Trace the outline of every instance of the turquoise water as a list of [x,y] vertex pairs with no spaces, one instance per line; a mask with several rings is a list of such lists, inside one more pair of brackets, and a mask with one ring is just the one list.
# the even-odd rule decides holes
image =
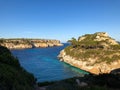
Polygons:
[[15,56],[19,59],[21,66],[23,67],[29,72],[33,73],[33,74],[37,79],[38,82],[51,81],[61,80],[64,79],[76,76],[83,76],[86,72],[83,71],[77,68],[71,66],[63,62],[60,62],[57,57],[57,56],[61,50],[67,46],[69,44],[64,44],[64,46],[56,47],[40,48],[25,49],[17,50],[13,50],[11,51],[14,55]]

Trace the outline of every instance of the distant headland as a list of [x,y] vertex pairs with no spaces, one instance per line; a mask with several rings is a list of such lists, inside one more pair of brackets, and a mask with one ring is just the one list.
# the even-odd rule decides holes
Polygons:
[[18,49],[33,48],[38,48],[42,47],[40,48],[46,47],[61,46],[64,44],[61,44],[59,40],[55,40],[45,39],[36,39],[22,38],[17,38],[7,39],[1,38],[0,41],[0,45],[3,46],[4,46],[10,49]]

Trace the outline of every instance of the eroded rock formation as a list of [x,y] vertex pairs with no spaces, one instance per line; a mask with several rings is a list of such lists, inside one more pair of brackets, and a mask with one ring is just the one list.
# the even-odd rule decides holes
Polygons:
[[107,33],[103,32],[98,32],[100,33],[91,34],[87,34],[83,36],[78,38],[79,39],[73,42],[71,39],[71,45],[67,47],[63,50],[60,52],[59,56],[58,56],[60,60],[65,62],[73,66],[77,67],[81,69],[89,72],[94,74],[111,73],[109,72],[117,68],[120,68],[120,44],[110,37],[109,36]]
[[62,46],[64,44],[61,44],[59,40],[52,40],[38,39],[0,39],[0,45],[3,46],[4,46],[10,49],[18,49],[29,48],[33,48],[46,47],[58,46]]

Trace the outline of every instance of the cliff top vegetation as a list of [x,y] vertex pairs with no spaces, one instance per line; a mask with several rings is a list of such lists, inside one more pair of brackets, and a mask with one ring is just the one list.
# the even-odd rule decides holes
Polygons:
[[33,75],[29,73],[20,66],[18,59],[14,57],[8,49],[2,46],[0,46],[0,90],[32,90],[34,89],[35,79]]
[[71,45],[65,48],[65,50],[66,54],[71,56],[77,59],[77,60],[81,60],[86,61],[91,58],[94,59],[95,59],[97,60],[93,63],[92,64],[100,63],[101,62],[105,62],[110,63],[114,61],[116,61],[120,59],[120,44],[110,37],[109,36],[107,33],[103,32],[96,32],[98,33],[91,34],[87,34],[82,36],[77,39],[73,38],[70,40],[67,41],[71,43]]

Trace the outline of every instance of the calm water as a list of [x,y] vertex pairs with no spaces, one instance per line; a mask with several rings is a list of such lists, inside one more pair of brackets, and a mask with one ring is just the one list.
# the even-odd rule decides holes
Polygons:
[[60,62],[57,58],[57,56],[61,50],[67,46],[69,44],[64,44],[64,46],[56,47],[40,48],[26,49],[16,50],[12,50],[12,52],[14,55],[15,56],[19,59],[21,66],[23,67],[29,72],[33,73],[35,77],[36,77],[39,82],[50,81],[60,80],[76,76],[81,76],[85,74],[85,72],[77,68],[71,66],[63,62]]

